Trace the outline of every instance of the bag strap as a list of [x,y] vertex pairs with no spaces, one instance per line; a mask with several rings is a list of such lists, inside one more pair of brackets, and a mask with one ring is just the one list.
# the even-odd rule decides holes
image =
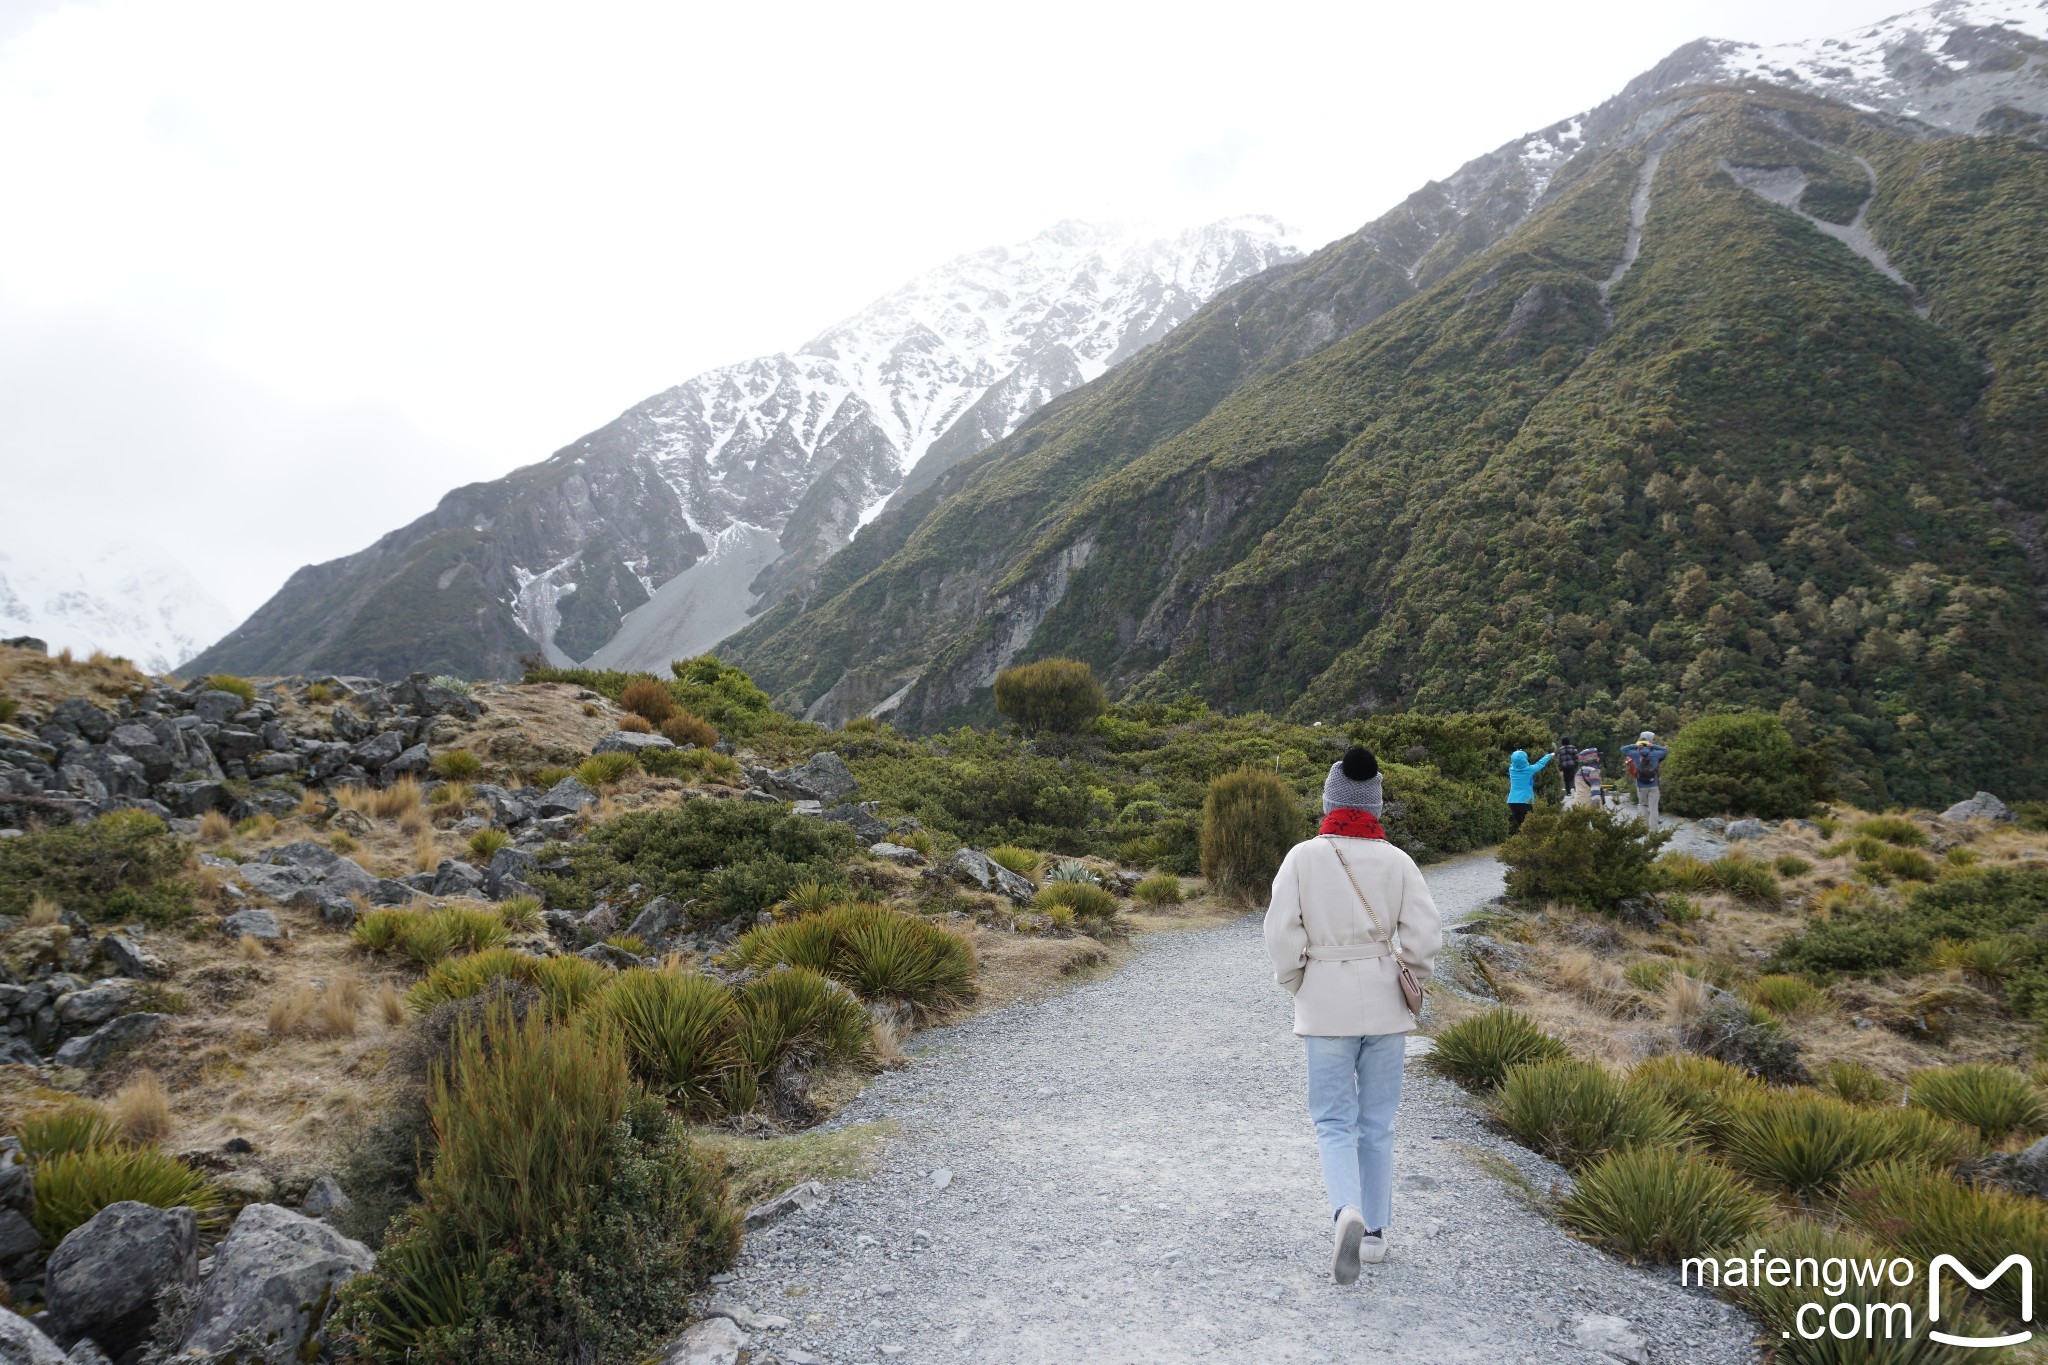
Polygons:
[[1365,910],[1374,927],[1391,948],[1398,952],[1393,934],[1384,927],[1372,904],[1358,882],[1336,843],[1332,840],[1328,845],[1335,856],[1344,874]]

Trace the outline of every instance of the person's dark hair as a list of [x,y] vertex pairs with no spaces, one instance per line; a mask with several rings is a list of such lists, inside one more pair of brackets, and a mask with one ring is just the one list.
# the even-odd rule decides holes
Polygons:
[[1370,750],[1360,746],[1354,746],[1345,753],[1341,761],[1341,771],[1346,778],[1358,782],[1368,781],[1379,774],[1379,766],[1375,755]]

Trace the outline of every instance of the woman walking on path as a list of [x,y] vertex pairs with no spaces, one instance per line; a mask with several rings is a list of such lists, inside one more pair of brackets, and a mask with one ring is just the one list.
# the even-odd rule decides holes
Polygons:
[[1356,1282],[1361,1262],[1383,1261],[1391,1214],[1393,1125],[1401,1090],[1406,1034],[1415,1028],[1421,989],[1443,940],[1441,919],[1417,866],[1407,854],[1388,842],[1379,822],[1382,783],[1371,751],[1354,747],[1328,772],[1323,796],[1324,818],[1319,835],[1290,849],[1275,878],[1263,936],[1279,983],[1295,997],[1294,1033],[1304,1038],[1308,1068],[1308,1095],[1333,1222],[1332,1278],[1340,1285]]
[[1511,834],[1516,833],[1533,807],[1535,775],[1552,761],[1553,755],[1548,753],[1532,764],[1524,750],[1518,749],[1511,755],[1509,763],[1509,788],[1506,801],[1510,811]]
[[1594,808],[1604,808],[1605,801],[1599,749],[1587,748],[1580,751],[1576,777],[1577,804]]

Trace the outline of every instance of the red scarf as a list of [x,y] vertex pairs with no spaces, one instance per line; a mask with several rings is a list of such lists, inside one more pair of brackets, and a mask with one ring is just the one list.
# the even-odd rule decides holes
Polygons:
[[1318,834],[1379,840],[1385,841],[1387,837],[1377,817],[1367,810],[1352,808],[1338,808],[1325,815]]

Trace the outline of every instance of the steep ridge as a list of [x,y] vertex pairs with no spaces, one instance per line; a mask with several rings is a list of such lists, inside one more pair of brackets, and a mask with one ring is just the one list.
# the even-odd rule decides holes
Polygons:
[[[993,671],[1014,659],[1073,652],[1141,696],[1194,685],[1225,705],[1323,715],[1387,706],[1480,706],[1539,697],[1576,728],[1622,732],[1715,705],[1766,705],[1834,743],[1861,795],[1930,800],[2036,749],[2044,636],[2030,598],[2041,589],[2040,331],[2048,314],[2042,150],[2013,135],[1955,137],[1928,123],[1765,86],[1743,69],[1736,92],[1695,83],[1728,72],[1730,45],[1694,44],[1576,124],[1585,149],[1553,172],[1529,221],[1448,269],[1417,272],[1422,289],[1351,336],[1234,392],[1193,423],[1133,424],[1132,386],[1166,390],[1196,367],[1187,345],[1330,258],[1333,249],[1223,297],[1138,366],[1073,395],[941,482],[939,498],[886,515],[822,573],[809,611],[787,604],[733,642],[732,655],[821,720],[882,708],[919,727],[983,713]],[[2048,7],[2031,10],[2032,33],[1971,26],[1988,6],[1946,5],[1879,35],[1887,81],[1932,50],[1943,89],[2010,80],[2045,68]],[[1820,225],[1860,226],[1909,291]],[[1744,186],[1760,174],[1804,181],[1791,208]],[[1046,456],[1094,445],[1117,454],[1079,471]],[[1979,123],[1992,112],[1959,97],[1948,104]],[[1621,272],[1635,219],[1640,256]]]
[[1004,435],[1037,406],[1141,352],[1220,290],[1300,253],[1289,231],[1269,219],[1239,217],[1163,238],[1099,225],[1063,222],[1025,243],[972,253],[918,278],[796,350],[710,371],[646,401],[540,464],[450,493],[436,510],[357,555],[302,570],[274,600],[188,667],[254,672],[441,669],[470,676],[505,675],[530,651],[562,664],[595,656],[606,665],[655,666],[705,650],[803,577],[869,519],[941,437],[950,460]]

